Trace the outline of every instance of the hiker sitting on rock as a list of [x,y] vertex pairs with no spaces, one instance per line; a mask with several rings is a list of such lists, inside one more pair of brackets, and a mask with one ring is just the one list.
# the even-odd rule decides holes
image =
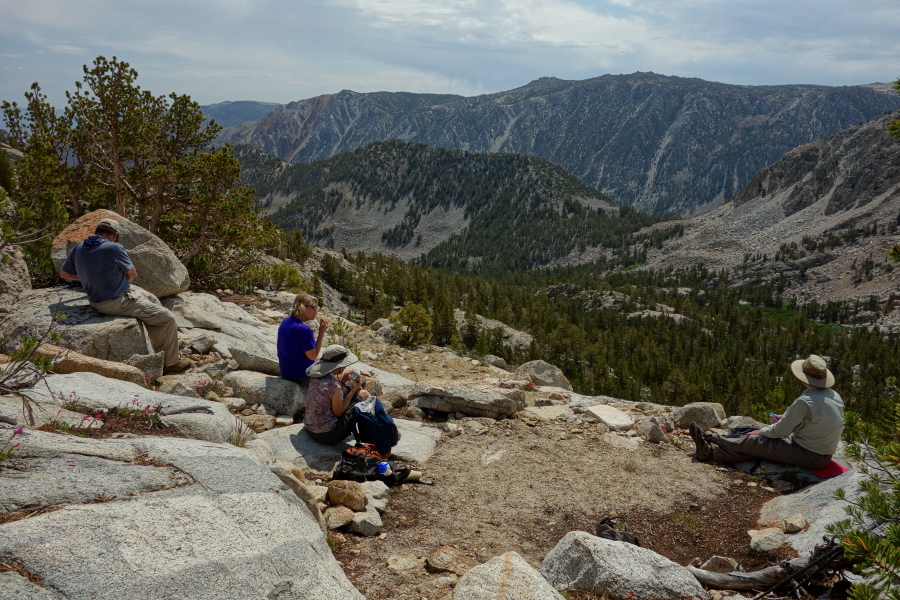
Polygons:
[[[333,446],[352,434],[353,420],[350,407],[354,402],[369,399],[370,393],[362,389],[363,382],[361,378],[351,381],[351,373],[345,371],[347,366],[358,362],[358,358],[342,345],[330,345],[323,350],[320,358],[306,370],[310,380],[307,396],[304,420],[304,428],[315,441]],[[349,393],[344,394],[341,387],[350,381]]]
[[157,349],[164,352],[164,374],[181,373],[191,365],[190,360],[180,359],[175,316],[161,304],[157,297],[145,290],[129,283],[138,275],[125,248],[118,243],[119,231],[118,223],[114,219],[105,218],[98,222],[94,234],[75,245],[68,255],[59,272],[63,279],[80,281],[91,306],[106,315],[135,317],[143,323],[151,340]]
[[303,293],[295,297],[290,315],[281,322],[277,336],[277,352],[281,377],[295,382],[304,387],[308,386],[310,380],[306,372],[319,356],[329,323],[323,316],[319,320],[318,335],[314,337],[312,329],[305,321],[313,321],[318,314],[319,306],[318,299],[314,296]]
[[791,372],[802,382],[806,389],[787,409],[783,415],[771,415],[769,426],[753,431],[741,438],[729,439],[713,434],[706,434],[697,423],[690,424],[689,431],[695,443],[697,459],[701,461],[713,461],[725,463],[736,463],[760,458],[811,469],[821,469],[829,464],[839,442],[843,428],[844,406],[841,396],[831,388],[836,380],[820,356],[812,355],[807,359],[794,361],[791,365]]

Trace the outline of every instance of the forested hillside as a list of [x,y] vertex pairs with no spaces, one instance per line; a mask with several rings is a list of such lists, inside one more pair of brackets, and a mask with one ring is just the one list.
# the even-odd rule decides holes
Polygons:
[[242,167],[243,181],[256,189],[260,209],[271,213],[272,220],[286,230],[300,229],[309,241],[349,250],[381,251],[409,258],[420,258],[421,264],[447,269],[496,274],[541,266],[587,246],[599,246],[608,250],[611,265],[627,265],[639,261],[647,246],[680,232],[680,225],[665,227],[651,236],[636,236],[635,231],[663,220],[616,204],[551,162],[532,156],[451,151],[413,143],[393,141],[378,143],[316,163],[289,165],[246,146],[234,149]]
[[[900,365],[900,335],[883,336],[877,329],[844,327],[860,310],[891,311],[900,295],[880,304],[877,299],[846,303],[832,302],[799,306],[783,296],[785,278],[736,289],[726,288],[720,274],[700,267],[654,272],[624,272],[605,276],[589,266],[518,273],[491,279],[424,269],[389,256],[360,254],[346,257],[352,263],[343,268],[334,258],[323,261],[320,275],[357,306],[356,320],[366,323],[388,314],[393,303],[415,302],[425,308],[432,322],[432,342],[455,345],[476,355],[495,354],[515,364],[539,358],[561,367],[578,392],[675,405],[698,401],[721,402],[729,414],[752,414],[763,420],[769,411],[783,408],[800,390],[789,373],[790,360],[814,352],[830,357],[840,390],[855,411],[876,420],[888,417],[898,397],[886,383]],[[453,307],[498,320],[529,333],[535,338],[530,349],[520,352],[503,343],[501,330],[480,331],[465,324],[458,331],[452,320]]]
[[517,89],[475,97],[381,92],[362,94],[346,90],[281,106],[253,125],[230,131],[222,139],[252,146],[291,162],[312,162],[363,147],[377,140],[399,139],[478,152],[506,152],[535,155],[554,162],[619,203],[657,214],[686,215],[716,207],[732,197],[760,170],[794,148],[852,126],[900,105],[900,98],[865,86],[834,87],[805,85],[755,86],[733,85],[646,73],[607,75],[582,81],[542,78]]

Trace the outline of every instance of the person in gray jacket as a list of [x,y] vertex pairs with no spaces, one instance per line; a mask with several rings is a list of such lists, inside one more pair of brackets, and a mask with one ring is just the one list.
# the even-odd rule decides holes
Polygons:
[[832,387],[835,382],[834,376],[820,356],[811,355],[805,360],[796,360],[791,365],[791,370],[795,377],[802,382],[806,389],[787,409],[783,415],[770,415],[770,426],[750,432],[747,436],[732,439],[705,433],[697,423],[690,424],[689,431],[695,443],[697,460],[725,463],[735,463],[760,458],[811,469],[821,469],[829,464],[836,449],[843,429],[844,405],[842,398]]

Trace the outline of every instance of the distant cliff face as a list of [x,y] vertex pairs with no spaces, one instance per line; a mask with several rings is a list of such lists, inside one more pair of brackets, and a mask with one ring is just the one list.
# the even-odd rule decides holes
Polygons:
[[900,289],[900,270],[889,264],[884,251],[900,239],[900,141],[886,136],[885,129],[888,120],[900,118],[899,110],[790,151],[774,164],[758,172],[733,201],[709,213],[685,222],[685,235],[665,242],[662,250],[650,252],[650,267],[683,266],[701,263],[714,269],[729,269],[734,282],[748,283],[785,274],[787,281],[786,293],[804,301],[877,297],[884,298]]
[[793,148],[850,127],[900,105],[900,98],[870,87],[778,86],[738,86],[645,73],[572,81],[544,78],[510,91],[475,97],[380,92],[368,94],[345,91],[280,106],[256,123],[225,134],[233,143],[245,143],[291,162],[313,162],[381,140],[398,139],[473,151],[533,154],[556,163],[619,203],[657,214],[690,214],[712,209],[734,196],[759,171]]

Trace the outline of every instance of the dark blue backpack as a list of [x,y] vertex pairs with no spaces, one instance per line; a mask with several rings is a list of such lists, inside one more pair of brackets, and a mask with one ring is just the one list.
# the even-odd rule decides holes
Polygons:
[[387,455],[400,439],[400,434],[391,416],[387,414],[380,400],[375,396],[370,396],[370,398],[355,404],[352,409],[354,413],[354,423],[353,434],[357,444],[373,444],[381,455]]

